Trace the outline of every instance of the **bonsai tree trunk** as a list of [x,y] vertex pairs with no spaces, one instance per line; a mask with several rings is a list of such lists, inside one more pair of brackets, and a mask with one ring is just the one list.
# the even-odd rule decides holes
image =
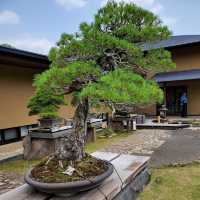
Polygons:
[[75,133],[74,131],[75,140],[77,144],[77,159],[79,160],[83,158],[85,154],[84,152],[85,140],[87,132],[87,119],[89,107],[88,99],[83,99],[79,104],[75,112],[74,119],[74,123]]
[[84,150],[85,141],[87,128],[87,119],[89,107],[88,99],[83,99],[85,100],[81,100],[76,109],[74,117],[74,132],[69,137],[65,138],[64,138],[59,142],[56,152],[56,157],[60,160],[66,160],[71,161],[73,162],[77,160],[81,160],[85,155]]

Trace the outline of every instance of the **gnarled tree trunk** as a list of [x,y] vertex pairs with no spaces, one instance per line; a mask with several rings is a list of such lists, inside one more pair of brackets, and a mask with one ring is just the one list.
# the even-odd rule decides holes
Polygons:
[[87,132],[87,115],[88,117],[89,106],[88,99],[83,99],[79,104],[75,112],[74,119],[74,126],[75,130],[74,134],[75,136],[75,140],[77,144],[78,148],[77,150],[78,150],[77,154],[77,159],[82,159],[84,156],[84,152],[85,140]]
[[85,100],[81,100],[76,109],[74,117],[74,130],[73,134],[66,138],[63,138],[59,144],[56,151],[56,157],[61,160],[65,160],[65,159],[70,161],[81,160],[84,156],[85,155],[84,150],[85,141],[87,128],[87,119],[89,107],[88,99],[83,99]]

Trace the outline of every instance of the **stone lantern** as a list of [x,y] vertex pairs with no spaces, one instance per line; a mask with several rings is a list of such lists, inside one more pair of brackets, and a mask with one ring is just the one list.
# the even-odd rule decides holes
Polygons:
[[167,110],[166,105],[162,105],[160,109],[159,108],[160,116],[163,120],[166,120],[167,114],[167,112],[168,108]]

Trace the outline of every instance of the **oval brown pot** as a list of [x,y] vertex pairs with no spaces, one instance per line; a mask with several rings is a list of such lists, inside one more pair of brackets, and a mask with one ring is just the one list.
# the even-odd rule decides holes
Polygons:
[[78,193],[79,192],[80,192],[92,189],[99,186],[101,183],[113,173],[113,165],[109,162],[105,161],[108,167],[108,168],[105,172],[100,175],[97,176],[89,179],[87,180],[70,182],[62,183],[47,183],[39,182],[33,179],[31,173],[31,171],[32,169],[27,172],[25,176],[25,180],[29,185],[33,186],[36,190],[50,194],[54,194],[58,196],[66,196]]

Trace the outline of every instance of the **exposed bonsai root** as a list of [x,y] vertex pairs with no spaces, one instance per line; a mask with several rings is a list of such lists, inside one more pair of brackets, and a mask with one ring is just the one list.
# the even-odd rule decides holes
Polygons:
[[49,156],[48,160],[46,161],[45,165],[49,165],[47,164],[53,159],[54,159],[55,156],[53,155],[54,156]]
[[63,170],[64,168],[62,160],[57,161],[59,162],[59,165]]

